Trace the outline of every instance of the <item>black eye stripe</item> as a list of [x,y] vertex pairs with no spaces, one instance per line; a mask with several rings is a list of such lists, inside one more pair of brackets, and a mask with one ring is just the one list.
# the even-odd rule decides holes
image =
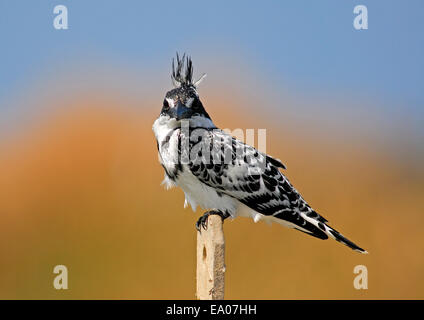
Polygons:
[[169,104],[167,100],[165,99],[164,98],[163,105],[163,106],[169,108]]

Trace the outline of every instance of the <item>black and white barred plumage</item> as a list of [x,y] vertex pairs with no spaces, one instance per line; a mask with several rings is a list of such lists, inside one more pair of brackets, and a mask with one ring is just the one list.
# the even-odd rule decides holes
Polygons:
[[281,172],[285,167],[281,162],[236,139],[215,126],[201,103],[196,89],[199,81],[192,82],[193,71],[191,59],[177,56],[177,65],[173,65],[172,79],[176,87],[166,94],[161,114],[154,124],[153,128],[157,141],[160,161],[165,171],[165,182],[168,187],[179,186],[184,191],[186,199],[185,205],[190,204],[194,211],[198,205],[204,209],[211,209],[225,217],[247,216],[253,218],[255,222],[260,220],[279,223],[321,239],[332,238],[363,254],[367,252],[327,225],[327,221],[310,207],[298,192]]

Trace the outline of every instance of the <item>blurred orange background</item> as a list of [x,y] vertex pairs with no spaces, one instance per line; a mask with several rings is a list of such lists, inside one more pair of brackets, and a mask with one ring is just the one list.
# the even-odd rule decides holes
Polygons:
[[[25,101],[43,106],[37,116],[30,116],[26,126],[12,132],[0,141],[0,299],[195,299],[195,222],[202,212],[183,209],[184,197],[180,189],[165,190],[160,184],[163,178],[163,171],[157,160],[156,142],[150,126],[159,113],[168,82],[162,82],[163,91],[130,95],[118,89],[73,91],[64,96],[30,94]],[[207,110],[216,124],[223,128],[267,128],[267,152],[283,161],[288,168],[285,173],[304,198],[338,230],[355,242],[369,251],[370,255],[361,255],[332,240],[322,241],[278,225],[270,226],[247,219],[226,220],[224,226],[226,241],[226,299],[409,299],[424,298],[424,237],[422,232],[424,175],[422,168],[422,155],[405,153],[400,156],[393,156],[396,150],[379,146],[372,139],[363,138],[359,123],[349,136],[342,128],[337,132],[327,132],[321,118],[298,122],[290,115],[266,113],[243,94],[253,88],[246,85],[230,92],[206,82],[199,92]],[[53,267],[59,264],[67,265],[69,273],[69,290],[53,289]],[[369,290],[357,290],[353,287],[354,267],[361,264],[367,266],[369,274]],[[279,101],[280,108],[292,109],[292,101]],[[261,97],[263,88],[255,86],[255,92]],[[274,102],[260,99],[265,105]]]

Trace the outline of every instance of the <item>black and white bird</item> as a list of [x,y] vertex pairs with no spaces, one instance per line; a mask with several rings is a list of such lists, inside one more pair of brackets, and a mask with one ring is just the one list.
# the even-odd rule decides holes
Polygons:
[[193,210],[198,206],[208,211],[196,222],[196,229],[206,228],[208,216],[215,213],[223,219],[240,216],[251,217],[256,221],[275,222],[300,231],[320,239],[332,238],[361,253],[368,253],[327,224],[327,220],[313,210],[281,172],[285,167],[281,161],[261,152],[226,133],[215,126],[199,98],[197,88],[204,75],[198,81],[193,81],[193,68],[191,59],[184,55],[181,59],[177,54],[176,65],[174,59],[172,65],[172,78],[175,88],[166,93],[161,112],[153,125],[153,130],[156,137],[160,163],[166,172],[164,182],[168,188],[178,185],[185,193],[185,208],[189,203]]

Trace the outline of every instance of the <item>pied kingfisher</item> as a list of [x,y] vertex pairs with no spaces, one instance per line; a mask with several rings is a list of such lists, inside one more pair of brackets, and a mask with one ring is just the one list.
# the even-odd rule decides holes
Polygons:
[[176,65],[173,58],[171,78],[175,87],[166,93],[160,114],[153,124],[153,129],[157,142],[159,160],[165,171],[164,182],[168,188],[178,185],[185,192],[185,208],[189,203],[195,212],[197,205],[208,211],[196,222],[196,230],[206,229],[208,216],[212,214],[220,215],[222,219],[239,216],[252,217],[255,222],[262,220],[270,223],[275,222],[300,231],[320,239],[332,238],[361,253],[368,253],[327,224],[327,220],[311,208],[280,170],[286,168],[281,161],[257,150],[216,127],[199,98],[197,87],[205,75],[195,82],[193,78],[192,59],[184,55],[181,59],[177,54]]

